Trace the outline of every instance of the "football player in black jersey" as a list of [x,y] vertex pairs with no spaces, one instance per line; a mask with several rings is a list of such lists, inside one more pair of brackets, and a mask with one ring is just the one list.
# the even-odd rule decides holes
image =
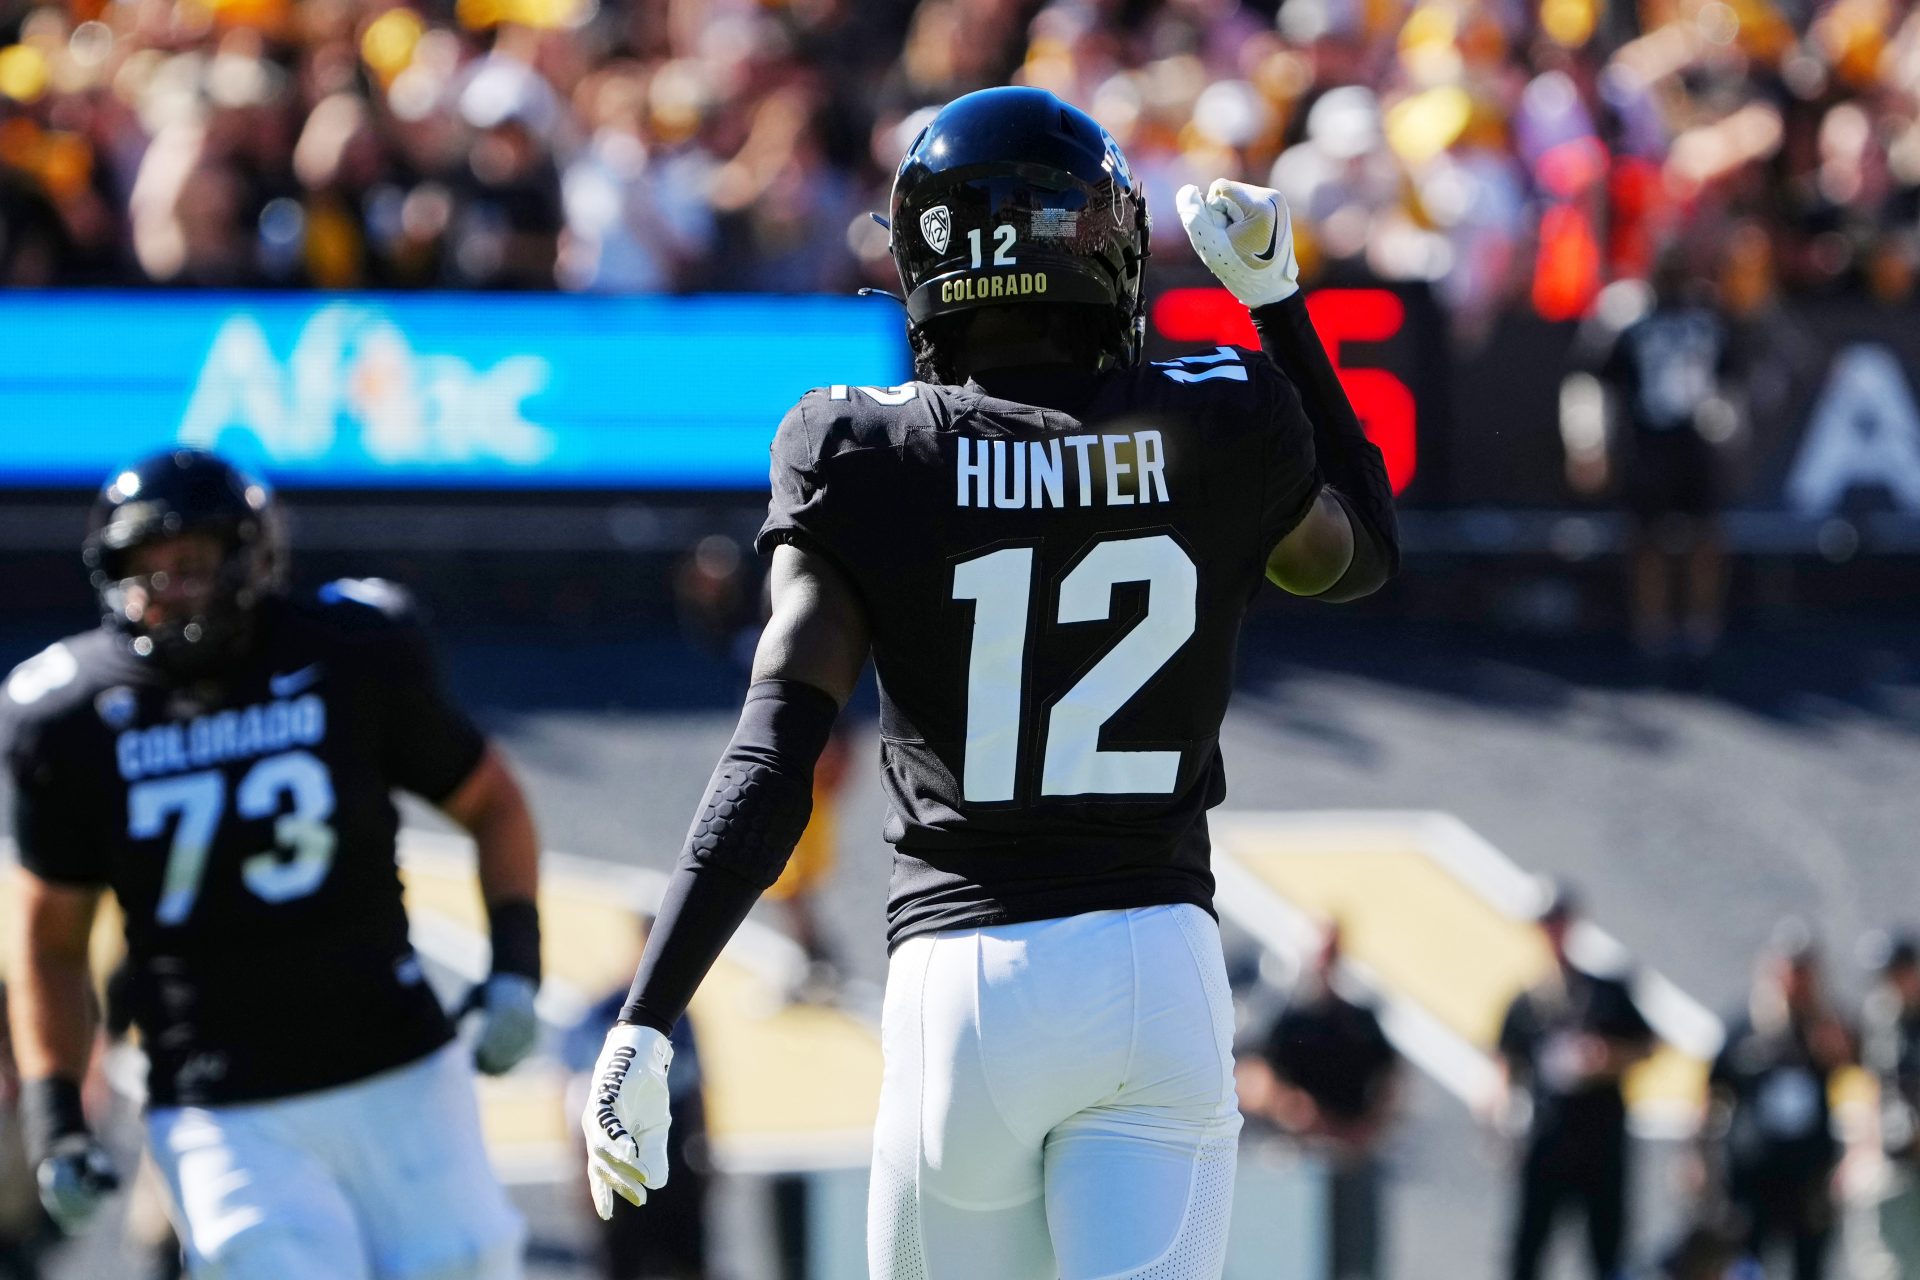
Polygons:
[[1223,1266],[1237,1132],[1227,985],[1212,904],[1206,812],[1226,794],[1217,736],[1230,691],[1240,620],[1264,578],[1294,593],[1342,601],[1374,590],[1395,570],[1397,545],[1389,484],[1305,317],[1286,212],[1275,193],[1225,182],[1180,193],[1188,235],[1211,268],[1252,310],[1267,353],[1222,348],[1141,366],[1146,203],[1114,141],[1092,119],[1041,90],[1008,87],[968,95],[946,106],[910,148],[893,185],[891,227],[919,380],[894,388],[834,386],[807,393],[781,423],[773,445],[771,509],[759,545],[772,554],[773,606],[740,722],[689,835],[628,1001],[604,1048],[583,1120],[598,1211],[665,1180],[667,1028],[805,826],[813,761],[870,653],[881,689],[881,762],[896,852],[889,905],[890,964],[868,1230],[874,1278],[1217,1277]]
[[167,1180],[190,1272],[201,1280],[505,1279],[519,1275],[524,1225],[486,1164],[469,1071],[410,944],[395,859],[395,788],[429,799],[473,835],[492,936],[492,974],[473,994],[483,1018],[475,1055],[482,1071],[504,1072],[533,1048],[539,963],[536,832],[519,787],[503,761],[443,690],[404,595],[385,582],[337,581],[310,598],[287,594],[280,518],[268,489],[209,453],[175,449],[116,474],[98,498],[84,550],[106,616],[100,628],[62,641],[17,668],[0,690],[0,743],[11,779],[18,849],[10,1021],[24,1085],[23,1108],[44,1205],[65,1230],[79,1230],[116,1180],[80,1106],[94,1023],[88,941],[102,891],[111,888],[125,918],[131,1012],[149,1060],[147,1131],[152,1153]]

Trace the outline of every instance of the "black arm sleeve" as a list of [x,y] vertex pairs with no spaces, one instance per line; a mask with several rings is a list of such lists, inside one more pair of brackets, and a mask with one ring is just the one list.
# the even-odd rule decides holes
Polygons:
[[759,895],[778,878],[811,815],[813,770],[839,712],[833,697],[816,688],[796,681],[762,680],[750,687],[736,732],[714,773],[660,907],[620,1020],[668,1032]]
[[1325,482],[1314,458],[1314,429],[1294,382],[1275,370],[1259,370],[1268,375],[1260,380],[1273,386],[1272,412],[1265,432],[1267,480],[1262,487],[1263,502],[1260,523],[1263,552],[1268,553],[1309,515]]
[[1297,386],[1314,429],[1315,451],[1320,472],[1347,510],[1354,530],[1354,558],[1346,573],[1319,598],[1337,602],[1358,598],[1375,590],[1398,571],[1400,554],[1392,491],[1380,451],[1367,438],[1312,325],[1302,294],[1253,310],[1252,318],[1264,352]]

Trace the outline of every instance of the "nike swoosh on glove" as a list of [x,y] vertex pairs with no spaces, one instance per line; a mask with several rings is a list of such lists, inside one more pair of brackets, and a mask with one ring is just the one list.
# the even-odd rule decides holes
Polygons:
[[1189,184],[1176,193],[1176,207],[1193,249],[1219,281],[1249,310],[1281,301],[1298,292],[1298,268],[1294,252],[1289,210],[1283,197],[1272,189],[1216,178],[1203,197],[1196,186]]
[[482,1023],[475,1045],[474,1055],[476,1068],[486,1075],[501,1075],[512,1069],[532,1051],[538,1041],[539,1023],[535,1005],[538,987],[534,979],[515,973],[498,973],[489,977],[473,994],[469,1004],[482,1012]]
[[36,1177],[41,1201],[48,1214],[64,1234],[73,1235],[82,1231],[101,1208],[105,1198],[119,1187],[119,1178],[106,1151],[91,1134],[74,1133],[56,1141],[36,1168]]
[[592,1077],[592,1088],[580,1121],[586,1139],[588,1180],[595,1210],[604,1221],[612,1218],[614,1194],[637,1206],[645,1203],[647,1190],[665,1185],[668,1178],[666,1143],[671,1119],[666,1075],[674,1053],[667,1037],[653,1028],[617,1023],[609,1032]]

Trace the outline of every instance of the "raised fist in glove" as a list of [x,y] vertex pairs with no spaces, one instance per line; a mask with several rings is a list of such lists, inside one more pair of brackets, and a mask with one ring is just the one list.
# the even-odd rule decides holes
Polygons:
[[1191,183],[1176,193],[1177,210],[1194,249],[1206,266],[1237,299],[1251,309],[1281,301],[1298,293],[1298,274],[1288,207],[1277,190],[1216,178],[1204,195]]
[[90,1133],[69,1133],[56,1140],[36,1167],[36,1176],[40,1198],[48,1214],[64,1234],[72,1235],[80,1233],[98,1212],[107,1196],[119,1187],[119,1178],[106,1151]]
[[670,1117],[667,1073],[674,1053],[666,1036],[651,1027],[617,1023],[610,1031],[593,1072],[591,1090],[581,1120],[587,1147],[588,1180],[595,1210],[603,1220],[611,1219],[615,1193],[636,1206],[645,1204],[647,1189],[665,1185],[668,1175],[666,1146]]

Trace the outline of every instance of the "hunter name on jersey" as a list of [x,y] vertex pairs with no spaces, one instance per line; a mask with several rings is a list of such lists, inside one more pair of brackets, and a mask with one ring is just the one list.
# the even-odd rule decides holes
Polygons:
[[[1117,506],[1171,501],[1165,476],[1166,453],[1161,431],[1145,430],[1122,434],[1078,434],[1045,440],[976,440],[962,435],[957,441],[957,506],[1008,509]],[[1094,482],[1097,469],[1102,483]]]
[[326,707],[319,695],[307,694],[291,701],[277,700],[198,716],[185,723],[163,723],[144,729],[129,729],[119,734],[115,742],[115,755],[121,777],[126,781],[202,768],[297,747],[318,745],[326,735]]

